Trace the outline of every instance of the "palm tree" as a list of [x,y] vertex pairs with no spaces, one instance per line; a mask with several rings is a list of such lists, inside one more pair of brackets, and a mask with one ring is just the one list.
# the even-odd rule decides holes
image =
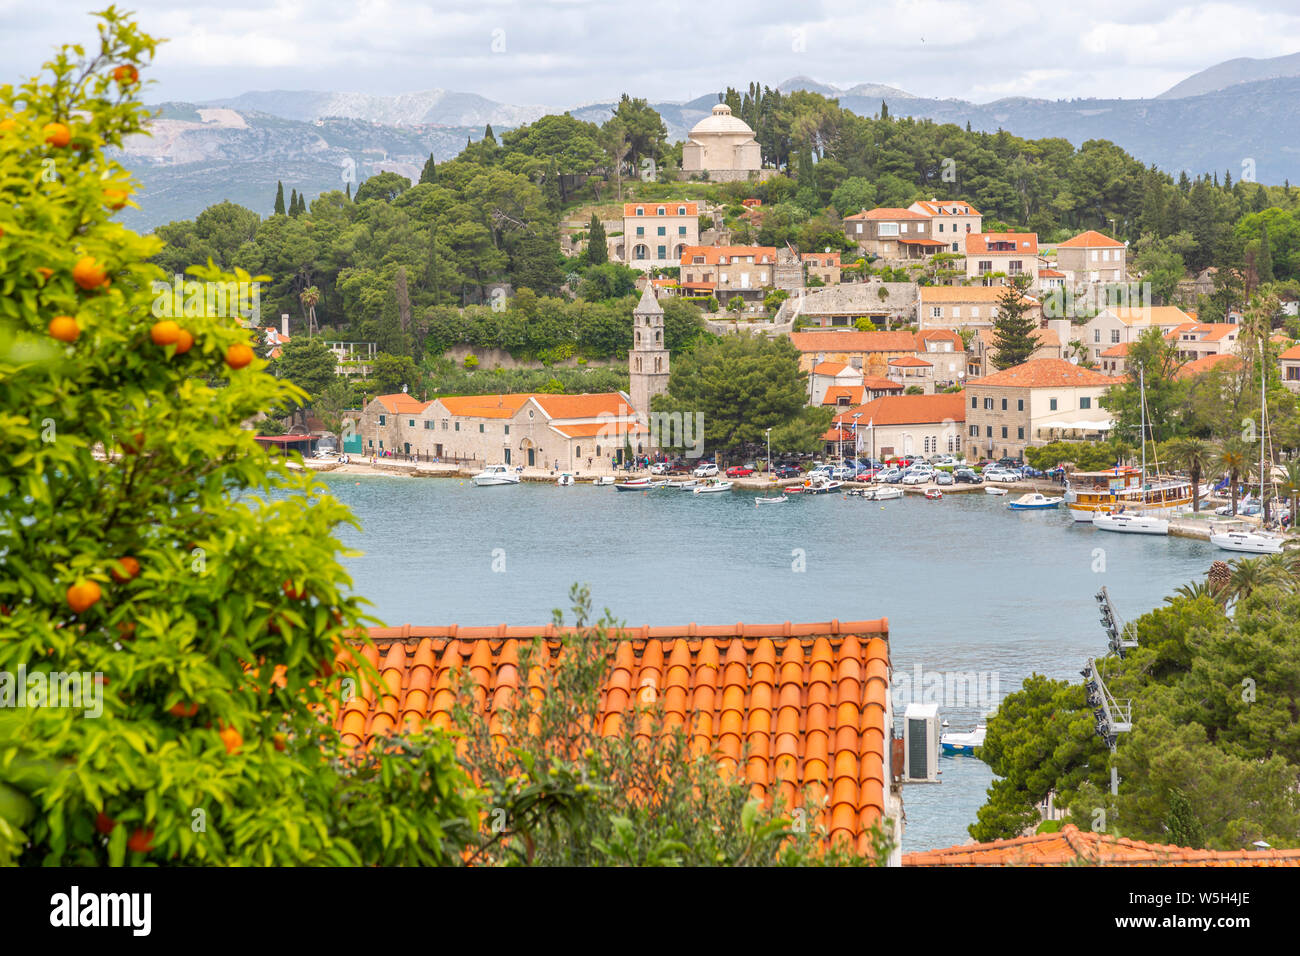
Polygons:
[[1300,499],[1300,459],[1291,459],[1283,464],[1284,475],[1279,491],[1288,499],[1290,506],[1291,519],[1293,523],[1297,515],[1297,499]]
[[1202,476],[1207,469],[1214,466],[1215,450],[1210,443],[1202,439],[1190,437],[1176,439],[1169,443],[1168,453],[1175,465],[1188,471],[1191,481],[1194,513],[1199,513],[1200,495],[1200,484]]
[[1166,597],[1165,602],[1172,604],[1178,598],[1184,598],[1190,600],[1194,600],[1200,597],[1215,597],[1215,593],[1208,582],[1198,581],[1193,581],[1179,587],[1175,591],[1176,597]]
[[1218,443],[1216,450],[1217,462],[1228,472],[1231,489],[1232,514],[1236,516],[1238,500],[1238,482],[1243,475],[1250,475],[1251,448],[1239,438],[1233,436]]
[[1241,559],[1233,562],[1230,580],[1224,592],[1232,600],[1239,601],[1249,597],[1254,591],[1271,583],[1268,570],[1259,559]]
[[313,285],[303,290],[299,296],[301,305],[307,313],[308,321],[308,331],[309,337],[317,331],[315,307],[320,301],[320,293],[318,288]]

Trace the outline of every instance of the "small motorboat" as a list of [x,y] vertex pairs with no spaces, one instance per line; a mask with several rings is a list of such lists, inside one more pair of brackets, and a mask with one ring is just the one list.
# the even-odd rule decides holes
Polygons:
[[866,500],[876,500],[877,489],[873,487],[868,487],[864,488],[857,488],[849,490],[845,494],[846,497],[857,497]]
[[571,486],[575,484],[575,479],[573,473],[564,472],[557,477],[556,484],[559,486]]
[[692,489],[693,494],[697,495],[711,493],[717,493],[730,491],[733,486],[733,482],[724,480],[714,479],[710,479]]
[[599,476],[591,480],[591,484],[598,486],[606,486],[615,484],[615,478],[612,476]]
[[1092,519],[1093,526],[1101,530],[1124,533],[1159,535],[1168,535],[1169,520],[1167,519],[1134,513],[1118,512],[1107,513],[1097,512]]
[[1249,531],[1231,531],[1211,534],[1210,541],[1218,547],[1229,551],[1264,554],[1281,554],[1286,542],[1285,537],[1267,532]]
[[929,500],[940,500],[944,497],[942,491],[936,488],[926,489],[924,493],[924,497]]
[[900,499],[904,497],[904,493],[901,488],[889,486],[874,489],[874,494],[871,500],[882,501]]
[[811,494],[815,494],[828,493],[839,489],[843,485],[842,481],[830,479],[820,474],[814,474],[803,482],[803,492]]
[[503,464],[489,465],[482,471],[472,477],[472,483],[476,486],[511,485],[519,484],[521,479],[519,473]]
[[756,506],[768,504],[778,504],[786,502],[789,498],[783,493],[780,497],[756,497],[755,502]]
[[984,745],[987,730],[986,725],[980,724],[972,731],[942,733],[940,737],[941,748],[944,753],[953,754],[972,754],[976,747]]
[[614,487],[619,491],[642,491],[651,489],[653,486],[650,478],[643,477],[615,483]]
[[700,480],[692,478],[683,480],[669,481],[667,485],[668,488],[678,490],[692,490],[700,484]]
[[987,495],[1000,496],[1004,496],[1008,493],[1006,488],[989,485],[984,490]]
[[1036,510],[1055,509],[1064,501],[1063,496],[1053,497],[1048,497],[1038,493],[1029,493],[1018,498],[1008,504],[1008,508],[1012,510]]

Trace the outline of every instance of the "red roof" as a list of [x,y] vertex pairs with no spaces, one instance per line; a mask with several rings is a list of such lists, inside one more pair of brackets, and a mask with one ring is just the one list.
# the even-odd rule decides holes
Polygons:
[[916,341],[913,333],[901,331],[859,331],[837,330],[815,330],[789,333],[789,338],[800,352],[913,352],[916,347]]
[[902,244],[907,244],[929,246],[944,246],[948,244],[940,240],[925,239],[901,238],[897,241]]
[[1088,230],[1058,244],[1057,248],[1078,248],[1125,247],[1123,243],[1094,230]]
[[[719,265],[724,257],[730,261],[726,264],[733,264],[737,258],[753,256],[756,264],[774,264],[776,252],[775,247],[755,246],[684,246],[680,261],[682,266],[704,264]],[[703,257],[704,263],[694,263],[694,257]]]
[[1293,345],[1279,354],[1279,359],[1291,361],[1300,361],[1300,345]]
[[1222,364],[1239,362],[1238,356],[1229,353],[1207,355],[1186,363],[1175,372],[1174,378],[1180,380],[1194,377],[1204,373]]
[[910,853],[903,856],[903,866],[1049,866],[1082,865],[1138,866],[1300,866],[1300,849],[1212,851],[1155,844],[1089,831],[1082,831],[1072,824],[1064,824],[1058,832]]
[[[1019,253],[1038,255],[1037,233],[972,233],[965,236],[965,250],[967,254],[990,254],[1007,255]],[[1013,243],[1015,248],[990,250],[988,247],[990,243]]]
[[860,428],[869,422],[876,426],[923,424],[949,422],[960,423],[966,420],[966,404],[963,392],[929,395],[905,395],[883,396],[857,408],[848,410],[836,416],[833,421],[843,424],[852,423],[856,414]]
[[[660,207],[664,209],[663,216],[676,216],[680,215],[693,216],[698,216],[698,204],[694,202],[672,201],[665,202],[625,203],[623,214],[625,218],[641,218],[658,216]],[[642,217],[637,217],[636,209],[643,209]],[[677,211],[684,207],[685,213]]]
[[833,386],[828,389],[822,401],[822,405],[839,406],[841,397],[847,399],[849,404],[854,406],[862,404],[864,397],[864,386]]
[[402,414],[406,413],[417,414],[426,408],[431,402],[420,402],[406,392],[377,396],[375,400],[379,402],[390,412],[397,414]]
[[912,204],[919,207],[930,216],[945,215],[962,215],[977,216],[981,214],[973,207],[964,201],[920,200]]
[[928,219],[928,216],[905,209],[893,207],[880,207],[845,217],[846,220],[891,220],[900,219],[915,220]]
[[891,366],[902,367],[933,367],[931,362],[926,361],[915,356],[902,356],[891,359],[888,364]]
[[1111,386],[1115,384],[1114,378],[1097,371],[1081,367],[1061,358],[1034,359],[979,379],[968,381],[966,387],[989,386],[1022,387],[1026,388]]
[[[637,736],[685,731],[694,755],[713,757],[726,774],[744,774],[755,796],[781,795],[787,807],[808,804],[816,825],[825,825],[832,840],[845,840],[862,852],[871,849],[867,829],[883,817],[891,781],[888,620],[872,621],[629,628],[619,632],[596,716],[600,734],[619,735],[638,701],[662,703],[661,716],[647,716],[637,724]],[[473,683],[474,705],[493,717],[527,687],[544,694],[543,669],[554,665],[564,643],[583,639],[583,633],[553,625],[541,627],[400,627],[371,629],[373,643],[358,652],[380,671],[383,684],[378,690],[364,681],[334,720],[346,744],[369,747],[377,738],[423,727],[451,728],[454,671]],[[520,650],[541,636],[540,668],[527,675],[519,673]]]

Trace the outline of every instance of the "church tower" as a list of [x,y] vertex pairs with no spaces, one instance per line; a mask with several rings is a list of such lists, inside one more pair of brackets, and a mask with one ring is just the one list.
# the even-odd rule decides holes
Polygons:
[[648,282],[643,294],[633,313],[633,344],[629,356],[630,380],[630,397],[637,416],[644,424],[648,422],[652,397],[666,392],[669,378],[669,354],[664,339],[664,311],[657,301],[652,283]]

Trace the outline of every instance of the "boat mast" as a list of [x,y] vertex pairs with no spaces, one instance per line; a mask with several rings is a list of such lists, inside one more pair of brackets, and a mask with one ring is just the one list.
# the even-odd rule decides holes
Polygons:
[[1141,479],[1143,486],[1145,486],[1146,476],[1146,424],[1145,411],[1146,413],[1144,382],[1144,369],[1140,362],[1138,366],[1140,391],[1140,411],[1141,417],[1140,436],[1142,460]]

